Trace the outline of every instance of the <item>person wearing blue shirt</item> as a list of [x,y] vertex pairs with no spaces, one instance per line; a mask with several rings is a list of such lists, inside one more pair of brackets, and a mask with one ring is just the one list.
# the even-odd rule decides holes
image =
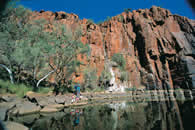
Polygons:
[[80,98],[80,85],[78,84],[74,86],[75,90],[75,94],[77,95],[77,98]]

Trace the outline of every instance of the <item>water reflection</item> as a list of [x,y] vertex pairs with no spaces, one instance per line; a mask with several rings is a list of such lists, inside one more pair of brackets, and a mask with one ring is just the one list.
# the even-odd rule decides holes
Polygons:
[[191,101],[178,101],[180,102],[172,101],[167,101],[163,102],[140,102],[142,103],[124,102],[112,103],[101,105],[95,105],[79,108],[65,109],[64,111],[57,115],[44,116],[34,122],[30,127],[34,130],[92,130],[182,130],[184,129],[189,130],[193,129],[193,122],[195,119],[195,114],[194,103]]
[[80,121],[80,116],[83,112],[82,113],[82,109],[77,109],[79,108],[75,109],[72,109],[70,113],[71,115],[72,117],[73,115],[74,121],[73,122],[74,126],[75,126],[79,125]]

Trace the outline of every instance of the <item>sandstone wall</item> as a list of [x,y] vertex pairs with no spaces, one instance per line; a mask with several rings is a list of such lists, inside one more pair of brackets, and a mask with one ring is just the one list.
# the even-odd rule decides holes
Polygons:
[[[113,17],[109,20],[97,25],[91,22],[86,19],[80,20],[76,14],[68,14],[64,12],[57,12],[55,13],[47,11],[33,12],[33,19],[44,18],[49,21],[48,30],[56,20],[60,24],[66,24],[74,30],[77,26],[82,26],[83,30],[82,42],[91,46],[91,53],[90,60],[80,57],[80,60],[84,61],[85,65],[80,67],[81,72],[77,78],[81,83],[83,80],[82,70],[86,67],[90,66],[97,69],[97,75],[99,76],[103,70],[106,63],[110,63],[110,59],[114,53],[122,53],[126,60],[126,69],[129,73],[129,87],[137,86],[135,87],[145,86],[149,89],[165,89],[182,87],[180,88],[195,88],[195,21],[181,16],[171,14],[170,11],[155,6],[150,9],[140,9],[127,13],[123,12],[122,14]],[[116,67],[110,64],[113,69],[118,72]],[[118,79],[116,74],[116,80]]]

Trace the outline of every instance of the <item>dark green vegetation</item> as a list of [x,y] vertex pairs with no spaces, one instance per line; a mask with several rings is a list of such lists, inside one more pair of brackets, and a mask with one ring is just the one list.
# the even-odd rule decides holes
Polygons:
[[130,8],[125,8],[124,11],[126,13],[128,13],[132,11],[132,9]]
[[122,54],[118,53],[115,53],[112,57],[112,61],[116,62],[118,66],[120,69],[120,70],[124,70],[126,65],[126,62]]
[[[13,84],[8,81],[6,81],[0,80],[0,94],[8,93],[13,94],[15,94],[20,97],[26,96],[24,95],[29,91],[33,91],[33,88],[30,86],[28,86],[24,84]],[[36,92],[41,93],[49,93],[47,92],[52,91],[53,88],[43,87],[41,87],[37,89]]]
[[[51,86],[51,84],[46,80],[51,74],[55,74],[55,83],[53,84],[55,87],[54,91],[58,92],[62,87],[64,91],[71,85],[72,81],[70,81],[72,75],[82,63],[76,59],[78,55],[87,55],[90,50],[89,46],[84,44],[79,40],[82,34],[80,26],[74,31],[68,28],[64,25],[58,24],[56,20],[56,22],[51,30],[47,32],[46,26],[48,23],[45,19],[34,20],[30,20],[31,11],[20,6],[20,7],[15,8],[12,6],[5,10],[1,16],[0,27],[0,71],[1,75],[0,78],[4,80],[9,80],[13,84],[24,84],[28,86],[33,86],[33,89],[38,89],[39,85],[44,86]],[[1,87],[5,87],[2,84]]]

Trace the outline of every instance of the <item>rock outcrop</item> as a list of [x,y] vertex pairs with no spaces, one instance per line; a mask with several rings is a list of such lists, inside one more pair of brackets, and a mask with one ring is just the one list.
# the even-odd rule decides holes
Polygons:
[[[105,64],[110,62],[111,57],[116,53],[124,54],[123,55],[126,61],[126,70],[129,74],[128,85],[127,87],[137,87],[144,86],[148,89],[171,89],[176,88],[195,89],[195,21],[182,16],[172,15],[170,11],[162,8],[153,6],[151,9],[141,9],[130,12],[123,12],[122,14],[115,16],[108,20],[100,24],[97,24],[90,22],[86,19],[80,20],[76,14],[68,14],[64,12],[55,12],[55,13],[47,11],[33,12],[33,19],[44,18],[49,21],[48,30],[56,20],[60,24],[65,24],[73,30],[79,26],[82,26],[83,32],[81,40],[84,44],[89,44],[91,48],[90,60],[80,57],[80,60],[85,61],[86,66],[81,66],[81,70],[86,67],[90,66],[97,69],[97,75],[100,76],[102,71],[104,70]],[[111,65],[115,73],[117,85],[120,83],[117,76],[118,72],[117,67]],[[83,76],[82,72],[76,76],[80,82],[83,82]]]

